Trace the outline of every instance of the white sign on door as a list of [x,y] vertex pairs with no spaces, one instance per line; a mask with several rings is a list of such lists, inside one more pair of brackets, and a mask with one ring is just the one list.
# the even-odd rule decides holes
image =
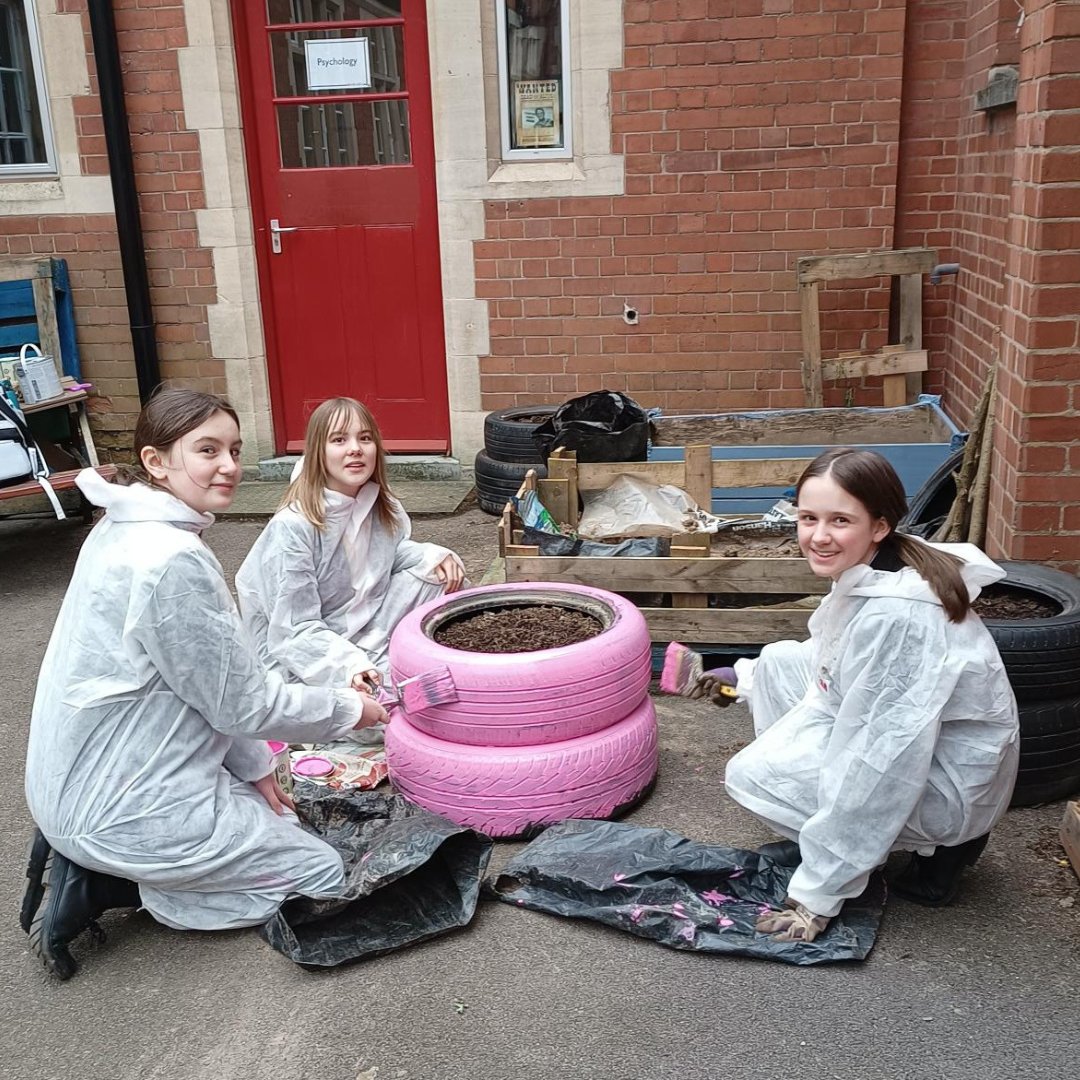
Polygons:
[[371,87],[370,52],[370,41],[366,37],[328,40],[304,40],[308,90],[312,92],[337,89],[365,89]]

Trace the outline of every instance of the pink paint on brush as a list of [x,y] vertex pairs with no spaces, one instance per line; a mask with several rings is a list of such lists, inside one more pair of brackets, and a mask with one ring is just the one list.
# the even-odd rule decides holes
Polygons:
[[703,662],[700,654],[677,642],[671,642],[667,647],[660,679],[660,689],[664,692],[673,694],[684,695],[692,688],[703,673]]

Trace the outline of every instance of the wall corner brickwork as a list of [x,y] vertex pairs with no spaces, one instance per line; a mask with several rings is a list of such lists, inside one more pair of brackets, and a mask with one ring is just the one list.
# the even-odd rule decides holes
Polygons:
[[998,387],[1000,391],[989,548],[992,554],[1076,566],[1080,559],[1080,342],[1077,323],[1080,310],[1080,0],[1029,0],[1020,37],[1020,83],[1016,126],[1017,142],[1008,245]]

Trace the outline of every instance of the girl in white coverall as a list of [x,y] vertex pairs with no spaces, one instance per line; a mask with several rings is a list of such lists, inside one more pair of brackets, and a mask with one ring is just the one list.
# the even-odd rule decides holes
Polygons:
[[354,729],[386,720],[375,700],[341,683],[326,689],[289,685],[262,665],[241,623],[218,562],[200,534],[233,499],[240,475],[237,415],[222,398],[187,390],[167,389],[155,394],[140,414],[135,433],[137,478],[110,484],[91,469],[79,474],[78,487],[106,513],[85,541],[44,657],[32,714],[26,770],[26,800],[40,832],[33,845],[21,921],[35,952],[57,976],[68,979],[77,967],[66,946],[107,908],[140,905],[169,927],[205,930],[256,925],[269,919],[289,895],[331,896],[343,885],[343,862],[331,846],[301,829],[274,777],[267,739],[319,741],[343,737]]
[[[906,508],[902,485],[888,461],[871,451],[835,448],[819,456],[802,475],[797,490],[799,544],[814,573],[832,578],[832,590],[811,617],[809,641],[768,644],[757,660],[738,660],[734,672],[740,698],[749,702],[757,738],[728,762],[725,784],[729,795],[781,834],[799,843],[801,862],[789,882],[787,909],[763,916],[757,928],[785,940],[813,940],[848,899],[858,896],[893,849],[916,852],[892,890],[921,904],[942,904],[952,900],[960,870],[977,859],[989,831],[1008,807],[1017,769],[1019,738],[1016,703],[995,643],[970,606],[982,587],[1004,577],[1004,572],[972,545],[932,545],[894,531]],[[715,672],[702,677],[705,683],[730,680]]]
[[389,673],[388,650],[390,635],[402,617],[421,604],[461,587],[465,575],[459,557],[445,547],[412,541],[410,519],[387,485],[385,455],[378,426],[367,408],[352,398],[333,398],[319,405],[308,420],[303,460],[277,512],[253,546],[235,578],[242,616],[266,664],[286,679],[316,686],[377,685]]

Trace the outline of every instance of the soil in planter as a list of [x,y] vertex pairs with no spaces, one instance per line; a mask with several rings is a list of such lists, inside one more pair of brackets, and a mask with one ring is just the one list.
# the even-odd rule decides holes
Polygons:
[[1000,619],[1037,619],[1054,617],[1061,613],[1062,607],[1052,600],[1024,590],[998,585],[991,585],[984,589],[971,607],[981,618]]
[[514,653],[529,652],[575,644],[596,636],[604,630],[599,620],[582,612],[552,605],[523,605],[497,608],[463,616],[447,623],[436,630],[433,636],[436,642],[446,647],[463,651],[490,653]]
[[797,541],[793,535],[779,535],[775,533],[746,531],[736,532],[723,531],[712,538],[712,554],[716,556],[741,558],[768,557],[800,557],[801,553]]

